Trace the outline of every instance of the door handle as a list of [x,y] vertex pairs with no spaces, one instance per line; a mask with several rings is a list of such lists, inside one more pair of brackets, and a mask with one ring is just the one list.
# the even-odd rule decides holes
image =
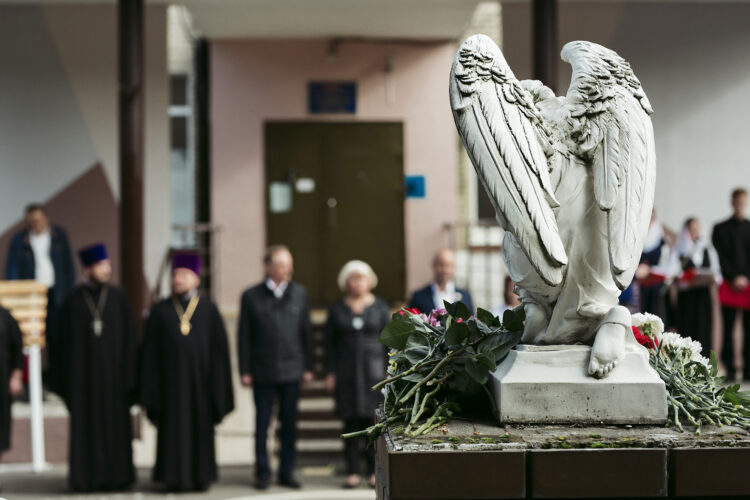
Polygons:
[[335,197],[329,197],[326,202],[327,208],[328,208],[327,213],[327,222],[329,227],[336,227],[336,209],[338,202]]

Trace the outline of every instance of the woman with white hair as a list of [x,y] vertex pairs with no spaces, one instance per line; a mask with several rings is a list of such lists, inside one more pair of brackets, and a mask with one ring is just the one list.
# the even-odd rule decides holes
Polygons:
[[[362,261],[354,260],[345,264],[338,275],[338,284],[344,295],[330,307],[326,327],[326,388],[335,394],[337,415],[344,420],[344,433],[353,432],[367,427],[372,424],[375,410],[382,401],[381,393],[369,390],[386,375],[387,348],[378,341],[379,334],[391,317],[390,308],[384,300],[375,296],[371,291],[377,284],[377,277],[370,266]],[[366,461],[370,487],[375,487],[374,450],[366,444],[364,437],[345,440],[345,455],[348,475],[344,488],[356,488],[361,482],[361,460],[364,455]]]

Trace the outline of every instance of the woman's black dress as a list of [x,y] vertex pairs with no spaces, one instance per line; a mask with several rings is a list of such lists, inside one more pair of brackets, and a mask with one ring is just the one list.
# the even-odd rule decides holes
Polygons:
[[[383,300],[377,297],[374,302],[359,315],[355,315],[342,298],[330,307],[326,329],[326,373],[336,375],[335,401],[337,414],[344,420],[344,432],[353,432],[371,425],[374,419],[374,411],[382,401],[382,394],[369,389],[385,377],[387,362],[387,348],[378,341],[380,333],[391,317],[389,305]],[[345,443],[345,452],[348,474],[360,474],[360,458],[362,454],[362,439],[348,439]],[[370,475],[374,472],[374,456],[371,448],[363,450]]]
[[[678,331],[682,336],[691,338],[698,341],[702,344],[702,355],[708,357],[712,346],[712,327],[713,321],[711,291],[710,286],[702,285],[679,289],[677,297],[677,311],[675,322]],[[682,270],[686,271],[697,268],[690,258],[681,257]],[[703,258],[703,262],[699,269],[710,269],[709,251],[705,250]]]

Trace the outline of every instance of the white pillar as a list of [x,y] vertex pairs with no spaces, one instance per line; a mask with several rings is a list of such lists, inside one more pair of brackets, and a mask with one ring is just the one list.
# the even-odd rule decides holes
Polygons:
[[41,351],[39,345],[33,345],[26,348],[29,361],[29,395],[31,411],[31,434],[32,470],[39,473],[48,467],[45,457],[44,422],[42,404],[42,374]]

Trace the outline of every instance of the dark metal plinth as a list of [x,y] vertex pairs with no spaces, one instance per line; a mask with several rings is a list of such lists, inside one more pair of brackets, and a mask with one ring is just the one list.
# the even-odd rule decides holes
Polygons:
[[688,430],[683,433],[661,427],[577,427],[555,426],[504,427],[468,422],[455,422],[432,434],[416,439],[405,438],[395,429],[376,442],[378,500],[444,500],[520,498],[638,498],[750,496],[750,482],[746,478],[750,460],[750,435],[743,430],[729,427],[704,429],[701,437]]

